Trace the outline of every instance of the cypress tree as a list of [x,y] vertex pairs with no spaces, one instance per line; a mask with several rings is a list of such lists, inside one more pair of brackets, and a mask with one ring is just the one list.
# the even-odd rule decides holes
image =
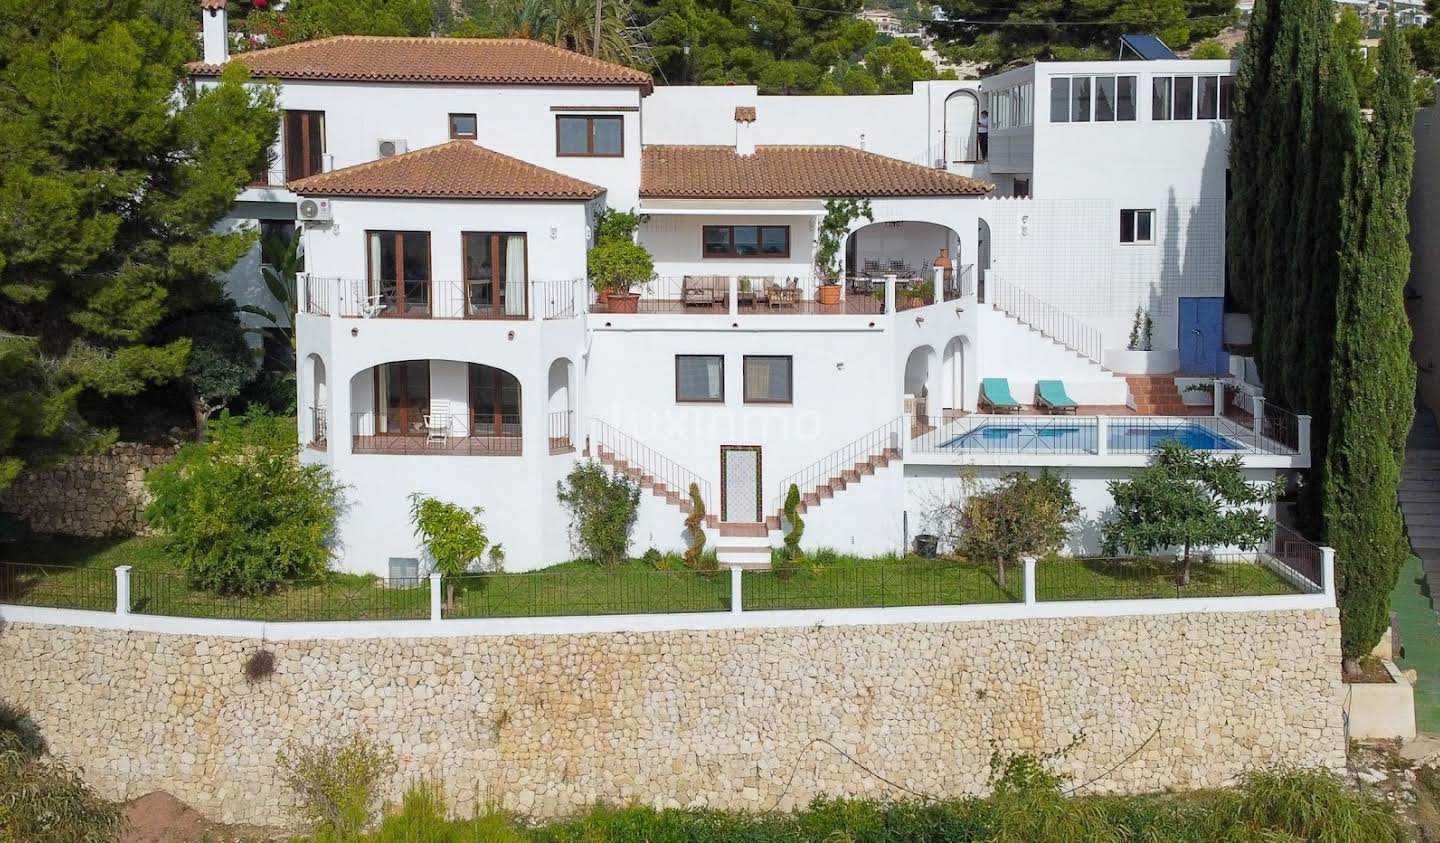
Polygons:
[[1350,161],[1347,202],[1341,228],[1340,280],[1335,307],[1335,341],[1330,364],[1330,402],[1333,408],[1322,488],[1327,542],[1337,550],[1343,652],[1348,670],[1376,644],[1388,623],[1388,596],[1409,551],[1397,497],[1406,438],[1412,421],[1416,371],[1409,352],[1412,334],[1404,308],[1403,289],[1409,274],[1407,203],[1410,191],[1413,156],[1413,71],[1405,44],[1392,19],[1381,40],[1373,122],[1369,125],[1364,152]]

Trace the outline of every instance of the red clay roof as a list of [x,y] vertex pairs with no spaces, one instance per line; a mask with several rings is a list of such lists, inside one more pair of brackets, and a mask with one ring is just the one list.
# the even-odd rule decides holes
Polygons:
[[483,148],[468,140],[456,140],[384,159],[291,181],[288,187],[300,195],[408,199],[589,200],[603,194],[604,188]]
[[[578,85],[637,86],[649,93],[654,82],[647,73],[535,41],[523,39],[486,39],[361,36],[348,35],[331,37],[238,54],[231,59],[247,67],[253,76],[289,80],[516,85]],[[192,75],[217,76],[223,66],[194,61],[187,66]]]
[[753,155],[741,156],[729,145],[651,145],[643,148],[640,196],[650,198],[740,199],[842,198],[985,195],[994,189],[994,184],[844,146],[800,145],[758,145]]

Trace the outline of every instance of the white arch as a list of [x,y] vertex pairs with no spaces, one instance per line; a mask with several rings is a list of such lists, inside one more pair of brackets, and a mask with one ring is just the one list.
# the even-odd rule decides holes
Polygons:
[[944,108],[944,153],[946,165],[953,163],[972,163],[978,161],[978,141],[976,136],[979,113],[979,100],[973,91],[959,90],[946,97]]
[[301,420],[306,427],[307,443],[322,448],[327,446],[329,426],[328,422],[329,392],[326,367],[323,358],[317,353],[311,353],[305,358],[311,385],[307,417]]
[[575,366],[569,358],[561,357],[552,361],[547,375],[547,436],[551,449],[571,447],[577,423],[576,384]]
[[913,348],[906,359],[903,377],[904,396],[918,424],[926,423],[931,416],[938,416],[941,387],[940,368],[937,355],[933,347],[928,344]]

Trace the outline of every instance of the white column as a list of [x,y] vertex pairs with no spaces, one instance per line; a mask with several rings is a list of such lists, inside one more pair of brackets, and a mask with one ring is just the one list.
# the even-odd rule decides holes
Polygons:
[[1320,549],[1321,557],[1321,585],[1326,596],[1331,604],[1335,604],[1336,594],[1335,565],[1335,549],[1323,545]]
[[742,569],[737,566],[730,569],[731,577],[731,613],[739,614],[743,611],[742,592]]
[[131,565],[123,565],[115,567],[116,585],[116,615],[129,615],[131,606],[130,589],[130,579]]
[[739,281],[738,277],[733,275],[728,277],[728,311],[731,316],[738,316],[738,293]]
[[1108,435],[1109,417],[1101,415],[1096,417],[1097,441],[1097,455],[1103,456],[1108,454]]
[[1252,430],[1255,436],[1259,437],[1263,435],[1264,408],[1265,400],[1263,396],[1255,395],[1252,402]]
[[933,285],[935,292],[935,302],[938,303],[945,301],[945,292],[944,269],[938,266],[933,268]]
[[442,618],[442,575],[438,572],[434,572],[429,575],[430,591],[430,613],[432,621],[440,621]]
[[1024,605],[1033,606],[1037,604],[1036,591],[1036,574],[1037,560],[1033,557],[1022,557],[1023,569],[1023,583]]
[[1300,456],[1308,461],[1312,454],[1311,441],[1311,431],[1312,419],[1310,415],[1303,414],[1297,416],[1297,445]]
[[207,64],[224,64],[229,58],[228,33],[228,15],[225,2],[202,2],[202,59]]
[[1224,382],[1218,378],[1212,380],[1213,390],[1213,413],[1216,418],[1223,417],[1225,408],[1225,399]]
[[884,276],[885,292],[885,312],[891,314],[895,313],[896,291],[896,286],[897,278],[894,274]]

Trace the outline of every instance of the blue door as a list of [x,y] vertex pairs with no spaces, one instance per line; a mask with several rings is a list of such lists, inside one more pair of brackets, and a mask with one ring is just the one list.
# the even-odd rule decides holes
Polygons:
[[1228,355],[1223,349],[1223,298],[1205,298],[1183,297],[1179,299],[1179,312],[1177,344],[1180,360],[1180,371],[1187,374],[1209,374],[1224,373],[1228,368]]

